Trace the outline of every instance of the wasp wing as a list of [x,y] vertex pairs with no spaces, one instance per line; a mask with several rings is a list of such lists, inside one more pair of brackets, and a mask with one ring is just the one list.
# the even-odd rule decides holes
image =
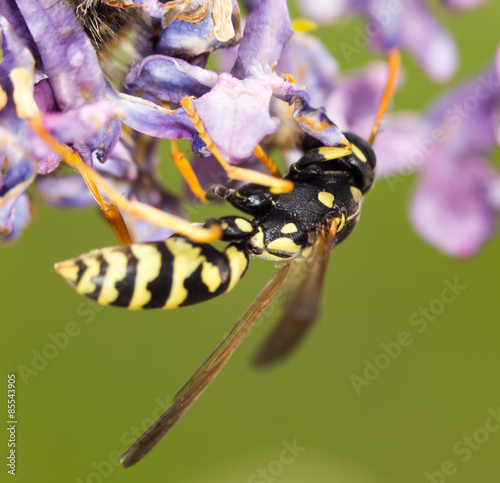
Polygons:
[[283,265],[267,284],[244,314],[234,326],[229,333],[196,371],[176,395],[172,404],[142,435],[121,457],[121,464],[125,467],[131,466],[143,458],[162,438],[180,418],[195,402],[221,370],[229,358],[242,341],[244,337],[284,284],[291,266],[291,262],[285,262]]
[[304,336],[312,325],[318,314],[321,294],[329,258],[339,221],[335,219],[327,230],[321,232],[314,243],[308,256],[295,259],[291,263],[288,278],[283,290],[283,313],[280,320],[254,360],[255,365],[262,366],[275,361],[283,356],[293,349]]

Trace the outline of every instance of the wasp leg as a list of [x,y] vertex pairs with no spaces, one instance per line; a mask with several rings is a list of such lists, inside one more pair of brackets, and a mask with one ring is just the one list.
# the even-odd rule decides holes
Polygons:
[[[194,241],[204,243],[219,240],[221,236],[221,230],[217,227],[206,229],[196,226],[181,218],[140,202],[128,200],[119,193],[100,175],[94,170],[85,164],[77,153],[65,145],[60,143],[51,136],[43,127],[40,119],[33,118],[31,122],[34,129],[46,143],[51,146],[53,150],[61,156],[67,164],[79,171],[99,204],[104,215],[114,230],[122,244],[127,244],[131,243],[129,234],[118,208],[122,209],[134,218],[151,223],[158,226],[163,226],[188,237]],[[98,186],[106,196],[114,202],[111,203],[105,200],[99,191]]]
[[194,107],[191,97],[186,96],[181,101],[181,105],[186,111],[200,137],[205,143],[207,148],[214,156],[225,171],[230,179],[244,181],[250,183],[255,183],[269,187],[273,193],[281,193],[290,192],[293,188],[293,182],[265,174],[252,170],[233,166],[228,163],[214,144],[205,128]]
[[178,150],[177,140],[171,140],[171,153],[172,159],[176,165],[182,175],[188,184],[193,194],[198,198],[201,203],[207,203],[207,200],[205,192],[201,186],[197,177],[187,159],[185,155]]
[[77,293],[87,296],[102,305],[110,305],[133,309],[165,308],[170,309],[202,302],[232,290],[245,273],[248,265],[248,254],[241,244],[231,243],[221,252],[209,244],[194,243],[186,237],[175,235],[161,242],[147,243],[136,243],[123,247],[113,247],[93,251],[77,258],[56,264],[55,270],[71,284]]
[[254,150],[254,154],[259,160],[269,171],[272,175],[278,178],[282,178],[282,174],[279,169],[259,144]]
[[126,245],[132,243],[131,238],[123,218],[115,201],[109,202],[103,198],[94,180],[93,172],[83,161],[77,152],[73,150],[66,145],[60,143],[51,136],[43,127],[39,117],[33,117],[31,123],[33,128],[46,143],[50,145],[53,150],[62,157],[65,162],[80,173],[99,206],[101,207],[101,211],[110,225],[121,244]]

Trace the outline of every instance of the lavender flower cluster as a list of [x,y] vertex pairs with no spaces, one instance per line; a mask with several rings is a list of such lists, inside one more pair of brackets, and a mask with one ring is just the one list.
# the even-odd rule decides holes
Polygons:
[[[178,104],[184,96],[195,96],[193,104],[214,144],[231,165],[251,163],[256,146],[260,143],[268,150],[280,149],[288,161],[297,157],[305,133],[330,147],[339,143],[343,136],[337,125],[367,138],[387,75],[385,63],[376,61],[353,73],[341,74],[334,58],[315,36],[293,29],[285,0],[207,0],[81,0],[0,0],[1,59],[0,64],[0,235],[5,242],[17,239],[33,217],[31,194],[35,188],[45,202],[62,207],[82,207],[94,201],[81,176],[62,168],[62,158],[47,145],[33,125],[36,118],[49,135],[76,151],[84,162],[108,179],[124,196],[181,216],[180,204],[157,179],[158,163],[171,161],[159,159],[159,139],[188,139],[197,158],[198,174],[205,186],[219,177],[207,150],[186,110]],[[495,232],[500,202],[500,175],[487,158],[499,140],[500,67],[498,58],[488,69],[441,97],[427,113],[399,112],[389,116],[374,146],[378,159],[378,177],[389,176],[394,186],[411,171],[419,171],[419,180],[410,204],[410,218],[419,235],[449,255],[463,257],[474,255]],[[434,81],[447,81],[456,73],[458,54],[453,40],[421,0],[295,0],[303,15],[319,24],[333,24],[349,15],[365,17],[365,30],[354,46],[346,42],[339,46],[346,57],[368,46],[383,52],[395,46],[410,53]],[[102,2],[115,9],[136,11],[139,25],[133,62],[120,82],[111,82],[103,67],[102,57],[77,18],[74,6],[91,8]],[[171,234],[168,230],[137,221],[128,225],[137,240],[158,240]],[[450,11],[478,7],[482,0],[441,0]],[[216,50],[219,73],[206,68],[208,57]]]

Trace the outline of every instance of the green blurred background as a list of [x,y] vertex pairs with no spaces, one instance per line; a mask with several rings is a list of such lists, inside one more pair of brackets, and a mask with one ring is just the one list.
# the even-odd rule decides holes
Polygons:
[[[124,471],[114,459],[134,441],[133,432],[147,427],[248,306],[275,270],[272,263],[254,259],[247,275],[233,293],[198,306],[171,311],[130,312],[112,308],[103,309],[77,296],[53,270],[52,263],[117,242],[95,209],[75,212],[50,209],[38,202],[38,216],[17,244],[1,247],[2,360],[5,394],[8,373],[17,373],[17,482],[263,482],[421,483],[425,482],[484,483],[500,481],[500,432],[487,431],[490,412],[500,412],[500,326],[496,308],[498,294],[492,271],[500,262],[500,240],[494,240],[475,258],[464,262],[445,257],[419,239],[408,224],[407,202],[416,178],[408,177],[392,191],[387,181],[381,180],[366,201],[361,222],[351,238],[331,255],[321,319],[303,345],[287,361],[267,371],[256,371],[248,364],[276,317],[268,317],[253,331],[206,393],[144,461]],[[494,56],[498,43],[499,3],[492,2],[477,11],[452,17],[438,9],[438,15],[457,39],[462,58],[458,80],[480,69]],[[407,55],[403,57],[408,83],[395,99],[396,109],[420,109],[445,87],[433,85]],[[354,391],[352,375],[363,377],[366,361],[384,363],[382,344],[390,344],[403,332],[408,332],[413,342],[366,386]],[[345,66],[338,44],[352,39],[359,21],[317,31],[346,70],[358,66],[375,56],[365,51]],[[428,307],[445,307],[421,334],[409,323],[415,312]],[[51,338],[64,331],[69,321],[80,331],[53,355],[50,351]],[[446,282],[455,280],[466,287],[451,304],[438,304]],[[21,373],[32,366],[34,355],[45,351],[53,358],[34,373]],[[223,206],[203,208],[196,219],[230,213]],[[466,438],[471,437],[474,449],[466,450]]]

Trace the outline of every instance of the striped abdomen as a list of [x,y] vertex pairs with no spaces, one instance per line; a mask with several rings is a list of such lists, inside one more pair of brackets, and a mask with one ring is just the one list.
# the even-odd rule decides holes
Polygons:
[[74,259],[56,264],[55,269],[75,288],[76,292],[93,299],[99,304],[125,307],[131,309],[162,308],[174,308],[204,301],[231,290],[245,273],[248,263],[248,256],[237,245],[231,244],[222,252],[207,244],[197,244],[184,237],[174,236],[161,242],[149,243],[137,243],[122,247],[115,247],[96,250]]

